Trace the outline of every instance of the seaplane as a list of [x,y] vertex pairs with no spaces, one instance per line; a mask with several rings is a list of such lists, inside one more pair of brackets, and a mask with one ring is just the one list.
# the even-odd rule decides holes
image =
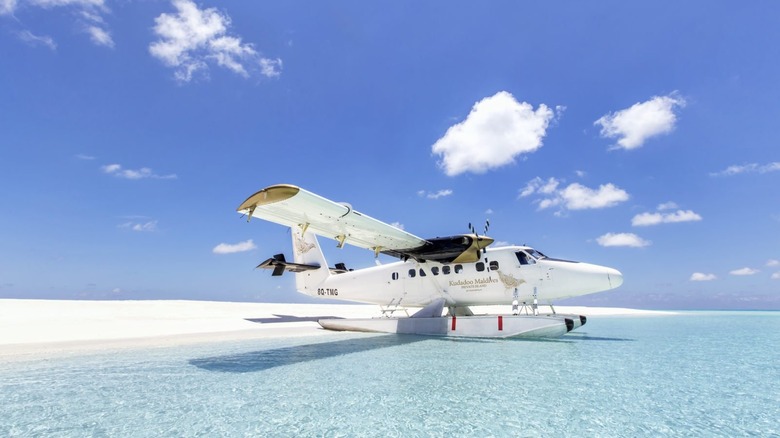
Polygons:
[[[337,330],[465,337],[506,338],[515,337],[559,337],[585,324],[586,316],[556,313],[553,301],[618,288],[623,282],[623,275],[614,268],[549,257],[529,246],[490,247],[494,240],[486,235],[488,226],[482,236],[469,224],[469,233],[444,237],[421,238],[395,226],[382,222],[356,210],[348,203],[335,202],[293,185],[281,184],[267,187],[249,196],[236,210],[250,221],[253,217],[290,227],[292,239],[292,262],[282,254],[275,254],[256,267],[272,270],[273,277],[293,272],[297,291],[308,296],[380,305],[381,317],[359,319],[319,319],[319,323],[324,329]],[[372,251],[377,261],[381,253],[399,260],[359,269],[348,269],[343,262],[329,267],[316,236],[335,240],[338,248],[351,245]],[[507,314],[474,314],[471,306],[512,306]],[[421,308],[409,317],[408,308]],[[550,308],[549,312],[542,313],[539,306]],[[407,316],[394,316],[398,310]]]

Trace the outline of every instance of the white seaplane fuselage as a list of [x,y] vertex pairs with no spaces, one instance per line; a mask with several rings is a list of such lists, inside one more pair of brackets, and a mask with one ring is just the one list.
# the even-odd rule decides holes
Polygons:
[[[316,297],[344,300],[382,305],[397,304],[414,307],[427,305],[443,297],[447,307],[457,307],[535,302],[550,303],[556,300],[604,291],[620,286],[623,281],[622,274],[616,269],[597,265],[549,258],[525,245],[484,249],[481,261],[465,263],[441,263],[429,261],[420,262],[413,259],[353,270],[320,269],[296,273],[296,285],[299,292]],[[299,233],[293,233],[296,263],[314,263],[324,267],[328,266],[314,236],[308,234],[301,238]]]

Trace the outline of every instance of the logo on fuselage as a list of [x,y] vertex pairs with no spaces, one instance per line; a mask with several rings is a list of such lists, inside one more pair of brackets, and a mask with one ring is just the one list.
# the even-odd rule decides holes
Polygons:
[[500,281],[504,284],[505,288],[509,289],[518,288],[521,284],[525,283],[525,280],[516,278],[511,275],[502,273],[500,270],[495,270],[498,274]]

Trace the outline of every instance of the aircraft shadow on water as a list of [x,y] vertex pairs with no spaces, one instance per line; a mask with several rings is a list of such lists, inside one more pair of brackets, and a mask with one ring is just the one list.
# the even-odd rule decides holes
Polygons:
[[263,350],[219,356],[191,359],[189,363],[199,368],[210,371],[234,373],[243,373],[261,371],[272,368],[325,359],[344,355],[380,349],[402,346],[431,339],[430,337],[410,335],[381,335],[361,338],[356,338],[336,341],[285,347],[267,350]]

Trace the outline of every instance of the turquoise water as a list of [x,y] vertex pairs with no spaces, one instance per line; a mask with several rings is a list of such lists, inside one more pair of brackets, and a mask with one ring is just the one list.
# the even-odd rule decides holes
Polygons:
[[556,341],[491,340],[457,340],[408,336],[341,333],[326,337],[261,340],[115,352],[34,362],[0,364],[0,436],[600,436],[780,436],[780,312],[694,312],[671,316],[647,317],[592,317],[583,328]]

